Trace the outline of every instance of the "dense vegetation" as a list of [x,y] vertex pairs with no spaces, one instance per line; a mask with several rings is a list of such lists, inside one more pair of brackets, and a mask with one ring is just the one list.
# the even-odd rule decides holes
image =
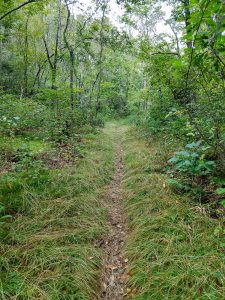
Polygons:
[[[138,150],[133,137],[128,136],[129,147],[133,148],[133,154],[127,150],[127,172],[125,186],[128,194],[131,187],[144,192],[132,198],[129,194],[125,202],[130,218],[134,220],[129,226],[138,227],[140,242],[135,235],[128,245],[128,252],[131,257],[136,257],[134,251],[142,252],[144,244],[156,237],[147,235],[144,229],[154,227],[154,223],[145,225],[145,215],[140,216],[147,206],[149,211],[162,207],[170,226],[174,226],[178,214],[196,229],[197,234],[191,253],[183,250],[189,247],[184,240],[180,246],[182,251],[190,256],[206,251],[210,254],[216,249],[211,264],[221,267],[223,242],[219,238],[224,232],[224,228],[213,221],[223,223],[225,202],[225,2],[221,0],[119,0],[112,4],[124,13],[116,23],[111,13],[112,3],[106,0],[87,1],[77,0],[0,0],[0,233],[2,258],[0,258],[0,299],[94,299],[98,290],[96,279],[101,252],[92,245],[104,234],[105,211],[98,199],[102,197],[103,187],[110,179],[113,169],[112,165],[115,136],[110,132],[102,134],[102,129],[109,120],[123,118],[130,124],[137,140],[141,137],[148,143],[158,145],[159,151],[151,148],[154,153],[154,162],[148,165],[147,157],[138,167],[137,183],[129,174],[135,167],[135,161],[141,161],[140,152],[146,157],[146,150],[141,141]],[[200,263],[189,262],[195,271],[202,276],[211,277],[212,283],[207,287],[207,280],[201,284],[194,282],[192,294],[187,283],[192,274],[188,274],[180,295],[179,287],[180,281],[174,283],[174,292],[169,299],[223,299],[221,272],[198,267]],[[144,287],[139,299],[163,299],[172,277],[167,274],[168,281],[164,281],[164,273],[160,273],[156,285],[161,287],[156,297],[157,288],[149,283],[145,276],[152,276],[150,269],[141,275],[145,255],[154,256],[154,250],[147,247],[138,260],[131,267],[135,273],[130,285],[139,288]],[[152,174],[170,189],[161,196],[160,191],[146,192],[147,185],[157,184],[147,179]],[[184,224],[176,230],[179,237],[188,225]],[[173,229],[160,227],[160,234],[167,234]],[[177,204],[177,198],[185,194],[185,203]],[[198,205],[199,211],[191,213],[191,204]],[[135,212],[131,209],[134,202],[140,203]],[[167,199],[169,192],[176,196],[172,200]],[[180,272],[172,265],[170,272]],[[158,195],[163,198],[164,204],[157,200]],[[145,196],[153,197],[151,204]],[[163,261],[163,267],[172,263]],[[204,242],[199,246],[197,237]],[[74,243],[78,247],[71,252]],[[185,269],[185,257],[181,263]],[[78,281],[73,282],[74,273]],[[171,238],[171,247],[175,247]],[[159,30],[160,25],[164,31]]]

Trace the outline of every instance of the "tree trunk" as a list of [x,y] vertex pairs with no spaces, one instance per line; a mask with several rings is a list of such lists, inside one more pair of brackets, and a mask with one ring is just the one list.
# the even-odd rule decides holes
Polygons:
[[[43,36],[43,39],[45,47],[47,58],[47,62],[48,60],[51,71],[51,88],[54,90],[58,89],[57,88],[56,79],[57,81],[57,70],[59,43],[59,35],[61,28],[61,10],[62,12],[61,4],[62,0],[59,0],[58,5],[58,16],[56,33],[55,46],[53,55],[50,55],[49,50],[49,48],[45,36]],[[58,107],[58,103],[56,103],[55,99],[52,99],[52,108]]]
[[67,38],[67,32],[70,22],[71,15],[68,3],[67,4],[67,0],[65,0],[65,2],[67,10],[67,19],[65,28],[63,34],[64,42],[69,52],[70,58],[70,102],[71,110],[75,109],[74,108],[75,97],[74,92],[74,74],[75,58],[73,46],[71,46]]
[[57,29],[56,34],[55,47],[53,59],[53,64],[52,81],[52,89],[57,89],[56,82],[57,75],[57,71],[58,53],[59,39],[59,35],[61,27],[61,9],[62,11],[61,5],[62,7],[61,2],[63,0],[59,0],[58,17]]
[[74,56],[74,52],[71,48],[70,55],[70,91],[71,107],[72,111],[74,108],[75,95],[74,94],[74,60],[75,62]]
[[[191,32],[190,25],[191,24],[190,21],[191,14],[189,6],[190,4],[190,0],[185,0],[183,1],[184,5],[184,13],[185,21],[186,33],[189,34]],[[188,48],[192,48],[192,41],[187,41],[186,44]]]
[[28,23],[29,21],[28,16],[26,22],[25,27],[25,31],[24,48],[24,85],[23,83],[24,87],[24,93],[26,97],[28,93]]
[[101,108],[100,97],[100,92],[101,88],[100,87],[102,79],[102,74],[103,68],[102,70],[103,54],[104,49],[103,38],[103,33],[105,17],[107,6],[107,4],[103,3],[102,8],[101,28],[100,31],[100,49],[98,65],[99,65],[98,82],[97,92],[96,101],[96,117]]

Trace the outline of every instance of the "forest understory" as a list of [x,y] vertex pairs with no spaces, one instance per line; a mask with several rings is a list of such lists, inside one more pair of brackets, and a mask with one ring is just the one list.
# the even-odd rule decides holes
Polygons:
[[225,81],[225,0],[0,0],[0,300],[120,300],[124,299],[147,300],[225,300]]

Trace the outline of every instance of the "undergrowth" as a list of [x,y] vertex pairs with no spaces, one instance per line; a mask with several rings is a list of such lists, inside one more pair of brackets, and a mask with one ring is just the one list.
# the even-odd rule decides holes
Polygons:
[[171,157],[174,150],[172,145],[167,147],[155,139],[148,144],[132,131],[126,138],[124,142],[125,158],[125,178],[124,182],[125,196],[125,203],[130,230],[130,235],[126,249],[130,264],[130,277],[129,284],[131,288],[132,299],[146,300],[150,299],[159,300],[165,299],[178,300],[208,300],[225,299],[224,277],[225,273],[223,248],[225,244],[223,237],[224,231],[221,219],[214,220],[207,215],[203,206],[192,202],[182,195],[176,195],[168,184],[168,176],[159,170],[161,165]]
[[[90,134],[83,136],[83,158],[79,158],[75,165],[63,169],[43,171],[43,166],[37,176],[21,169],[15,176],[13,182],[5,181],[5,190],[1,190],[1,198],[7,211],[0,211],[4,215],[1,224],[1,234],[0,283],[0,299],[49,299],[53,300],[66,299],[95,299],[98,288],[98,278],[101,261],[100,250],[95,245],[106,229],[105,223],[106,215],[105,209],[100,200],[104,191],[104,187],[110,178],[113,168],[112,164],[114,149],[113,143],[106,134]],[[6,198],[15,206],[13,210],[4,202]],[[43,172],[45,177],[43,183],[39,180]],[[29,170],[37,170],[37,166],[29,166]],[[10,214],[8,219],[4,219],[5,214]],[[4,176],[10,177],[10,173]]]

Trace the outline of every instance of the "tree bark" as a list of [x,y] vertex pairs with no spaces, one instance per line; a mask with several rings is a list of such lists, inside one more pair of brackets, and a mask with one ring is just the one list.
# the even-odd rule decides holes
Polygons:
[[103,54],[104,48],[103,37],[103,33],[105,17],[107,6],[105,3],[103,3],[102,8],[101,29],[100,30],[100,49],[98,65],[99,65],[98,80],[97,94],[96,99],[96,117],[101,108],[100,97],[100,89],[102,78],[102,74],[103,68],[102,70]]
[[28,16],[26,21],[25,28],[25,32],[24,47],[25,45],[24,54],[24,91],[25,97],[28,93],[28,45],[29,47],[28,42],[28,25],[29,19]]
[[[191,13],[189,6],[190,4],[190,0],[184,0],[182,1],[184,5],[184,12],[185,22],[186,32],[187,34],[191,33],[190,25],[191,25],[190,21]],[[192,48],[192,41],[186,41],[186,44],[188,48]]]
[[67,10],[67,19],[65,28],[63,33],[64,41],[65,45],[68,50],[70,58],[70,100],[71,108],[73,111],[74,107],[75,98],[74,91],[74,71],[75,59],[74,50],[73,46],[71,46],[67,38],[67,32],[70,22],[71,15],[69,7],[67,0],[65,0],[65,2]]

